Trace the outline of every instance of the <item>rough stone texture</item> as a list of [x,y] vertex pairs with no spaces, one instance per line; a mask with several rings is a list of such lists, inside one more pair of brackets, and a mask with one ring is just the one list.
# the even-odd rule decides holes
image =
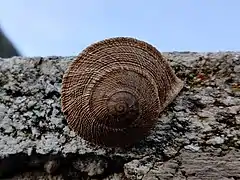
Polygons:
[[40,57],[26,58],[15,57],[8,59],[0,59],[0,178],[11,179],[108,179],[133,179],[152,180],[165,179],[184,180],[206,179],[217,180],[221,179],[228,180],[235,180],[240,179],[240,67],[240,53],[232,52],[204,53],[180,52],[162,53],[168,58],[178,77],[185,81],[185,87],[171,105],[167,107],[160,117],[158,123],[149,136],[129,149],[111,148],[104,148],[90,144],[79,137],[67,127],[66,121],[62,114],[60,104],[60,92],[62,76],[68,65],[76,57]]

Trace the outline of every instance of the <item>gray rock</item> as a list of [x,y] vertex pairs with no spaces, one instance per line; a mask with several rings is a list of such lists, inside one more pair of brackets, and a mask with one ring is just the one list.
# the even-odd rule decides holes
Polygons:
[[91,158],[83,160],[82,159],[78,159],[73,162],[73,167],[81,172],[87,172],[90,177],[98,175],[102,175],[107,167],[108,165],[107,161],[103,159],[89,159]]
[[236,65],[234,68],[234,70],[236,73],[240,73],[240,65]]
[[207,141],[205,142],[208,144],[216,145],[217,144],[223,144],[224,143],[224,139],[220,137],[216,137],[211,139],[210,139]]
[[143,179],[145,175],[149,172],[152,167],[153,159],[150,157],[144,157],[143,159],[139,160],[132,160],[132,161],[125,164],[124,167],[124,173],[125,173],[127,178],[130,179]]
[[229,113],[234,114],[235,114],[235,115],[240,113],[240,105],[236,106],[232,106],[228,107],[228,109]]
[[[91,144],[78,136],[67,126],[66,121],[61,111],[60,98],[61,79],[69,64],[76,57],[38,57],[34,58],[18,57],[7,59],[0,59],[0,99],[0,178],[5,178],[8,174],[13,176],[14,163],[10,163],[12,157],[16,158],[23,154],[27,158],[18,163],[28,171],[27,167],[32,166],[46,170],[46,174],[32,172],[19,175],[11,178],[28,179],[42,178],[77,179],[82,178],[83,174],[89,178],[96,179],[153,179],[220,179],[229,178],[232,173],[234,178],[240,178],[239,159],[240,116],[239,115],[240,99],[238,86],[239,82],[239,74],[238,70],[240,53],[231,52],[207,53],[175,53],[163,53],[169,60],[179,77],[185,81],[185,87],[169,107],[160,115],[159,120],[149,136],[127,149],[102,147]],[[198,73],[206,74],[206,80],[201,80],[197,77]],[[57,156],[58,166],[51,160],[51,156]],[[57,176],[51,173],[60,169]]]
[[198,146],[192,145],[188,145],[184,147],[185,149],[190,150],[194,152],[196,152],[200,150],[200,147]]
[[51,174],[55,173],[60,166],[60,162],[56,160],[51,160],[47,161],[44,165],[44,167],[45,171],[49,174]]

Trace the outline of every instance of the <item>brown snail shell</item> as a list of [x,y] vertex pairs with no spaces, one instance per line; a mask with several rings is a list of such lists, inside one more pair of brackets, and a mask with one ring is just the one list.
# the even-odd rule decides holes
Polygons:
[[84,139],[96,144],[108,146],[128,146],[146,136],[157,120],[160,113],[168,104],[170,104],[183,87],[183,82],[176,76],[168,63],[162,56],[160,52],[150,44],[133,38],[125,37],[117,37],[108,39],[92,44],[84,50],[70,66],[63,77],[61,97],[62,110],[70,127],[79,135]]

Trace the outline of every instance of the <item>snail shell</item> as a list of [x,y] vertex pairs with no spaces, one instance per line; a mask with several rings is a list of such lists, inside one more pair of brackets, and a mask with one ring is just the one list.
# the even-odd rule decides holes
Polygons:
[[125,37],[117,37],[104,40],[93,44],[86,48],[69,67],[64,75],[62,84],[61,99],[62,110],[71,129],[72,129],[84,139],[96,144],[108,146],[128,146],[148,135],[157,120],[160,113],[168,104],[170,104],[183,87],[183,82],[176,76],[168,63],[157,49],[145,42],[133,38]]

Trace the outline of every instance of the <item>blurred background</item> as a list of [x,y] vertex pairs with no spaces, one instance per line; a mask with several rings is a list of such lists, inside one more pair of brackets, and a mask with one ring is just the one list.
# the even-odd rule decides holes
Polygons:
[[239,51],[240,47],[240,17],[239,12],[240,4],[240,0],[219,1],[221,0],[198,0],[200,1],[186,0],[182,1],[176,0],[120,0],[122,1],[106,0],[44,0],[37,1],[31,0],[0,0],[0,57],[9,57],[17,55],[28,56],[71,56],[76,55],[86,47],[92,43],[106,38],[118,36],[131,36],[148,42],[155,46],[161,51],[195,51],[199,52],[232,51]]

